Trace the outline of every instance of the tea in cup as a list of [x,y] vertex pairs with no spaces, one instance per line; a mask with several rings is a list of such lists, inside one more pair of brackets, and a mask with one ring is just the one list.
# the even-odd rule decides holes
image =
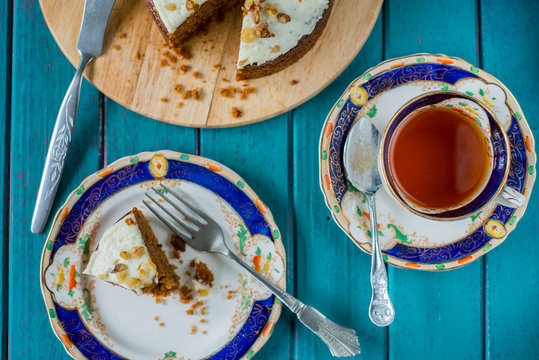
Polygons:
[[491,112],[472,98],[459,93],[439,91],[422,95],[405,104],[394,116],[390,122],[382,140],[380,154],[380,168],[383,180],[390,193],[404,206],[418,215],[439,220],[455,220],[469,216],[493,201],[512,207],[521,206],[523,195],[505,185],[510,167],[510,149],[508,139],[499,122]]

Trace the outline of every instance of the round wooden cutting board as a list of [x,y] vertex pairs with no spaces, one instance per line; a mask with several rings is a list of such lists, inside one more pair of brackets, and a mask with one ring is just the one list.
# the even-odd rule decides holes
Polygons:
[[[212,23],[205,34],[197,35],[185,45],[192,57],[187,61],[175,55],[177,61],[163,54],[167,51],[174,52],[164,45],[165,41],[151,17],[144,0],[116,0],[105,34],[103,54],[90,64],[85,74],[86,78],[108,97],[137,113],[159,120],[183,126],[216,128],[242,125],[264,120],[288,111],[309,99],[322,90],[344,70],[360,50],[374,26],[383,0],[336,0],[326,29],[314,47],[299,61],[280,72],[263,78],[242,82],[235,81],[237,55],[241,25],[241,9],[230,11],[222,23]],[[59,46],[74,66],[78,65],[79,57],[76,46],[85,1],[39,0],[47,24]],[[240,92],[225,98],[220,90],[230,86],[241,89],[254,87],[254,93],[249,93],[243,100]],[[184,99],[184,92],[199,88],[200,99],[196,100],[192,97]],[[243,115],[235,119],[232,114],[232,107],[239,109]],[[182,65],[187,65],[188,71],[182,70]]]

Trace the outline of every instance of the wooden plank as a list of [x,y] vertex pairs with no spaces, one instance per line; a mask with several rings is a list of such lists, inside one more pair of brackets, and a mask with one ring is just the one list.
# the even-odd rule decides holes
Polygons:
[[[11,113],[11,151],[10,186],[9,272],[9,356],[13,358],[39,358],[45,355],[51,358],[68,358],[62,346],[53,333],[42,298],[39,279],[39,269],[41,254],[46,234],[34,235],[30,232],[31,218],[47,150],[48,144],[59,107],[75,71],[61,53],[45,25],[38,3],[14,1],[13,59]],[[82,90],[76,127],[52,215],[67,196],[84,178],[98,169],[99,135],[99,123],[98,92],[85,81]]]
[[[8,229],[9,204],[7,203],[9,187],[9,163],[8,159],[9,153],[9,124],[10,118],[8,102],[10,98],[11,84],[11,73],[10,60],[7,55],[11,53],[11,35],[12,3],[9,1],[0,2],[0,125],[0,141],[3,145],[0,150],[0,189],[3,190],[0,199],[0,216],[4,219],[0,224],[0,232],[5,240]],[[0,352],[1,358],[7,358],[8,314],[8,281],[9,268],[7,263],[8,255],[8,243],[6,240],[0,247],[0,259],[2,259],[2,266],[0,269],[0,301],[1,317],[0,330],[2,345]]]
[[132,155],[146,151],[170,150],[193,154],[197,152],[196,144],[197,142],[197,130],[190,128],[185,128],[168,124],[161,123],[137,114],[129,110],[109,99],[105,99],[105,106],[104,139],[104,164],[106,165],[122,157]]
[[[368,309],[371,293],[369,280],[370,258],[354,245],[332,220],[330,212],[325,205],[318,181],[319,177],[318,153],[320,130],[327,114],[349,83],[368,69],[382,60],[382,20],[380,16],[370,37],[360,53],[344,73],[322,93],[306,104],[293,111],[294,201],[297,226],[296,231],[296,250],[297,294],[301,300],[315,307],[338,324],[356,329],[361,346],[362,358],[369,359],[386,359],[386,334],[385,330],[372,325],[368,316]],[[330,353],[325,344],[315,335],[301,325],[297,325],[296,355],[298,359],[309,359],[330,358]]]
[[[487,359],[509,359],[518,360],[536,357],[539,350],[539,324],[536,320],[539,316],[538,300],[539,296],[539,267],[534,257],[539,251],[539,234],[538,230],[539,204],[536,193],[528,207],[527,212],[514,231],[502,245],[486,256],[486,288],[485,338]],[[539,134],[539,120],[535,114],[539,111],[539,105],[535,96],[539,75],[537,68],[537,59],[539,53],[537,13],[539,15],[539,2],[532,0],[522,0],[509,3],[501,1],[485,0],[481,2],[481,32],[483,68],[503,82],[518,100],[537,141]]]
[[[294,277],[296,270],[294,262],[294,236],[292,213],[289,207],[291,204],[289,180],[293,174],[289,154],[289,128],[291,119],[289,115],[283,115],[262,123],[239,128],[215,130],[201,129],[201,155],[215,160],[229,167],[245,179],[271,211],[280,230],[287,257],[286,262],[287,289],[290,293],[294,293]],[[284,306],[281,317],[274,329],[272,336],[256,356],[256,359],[286,359],[292,356],[294,339],[293,329],[295,325],[294,317]]]
[[[224,127],[257,122],[283,113],[310,98],[326,86],[346,67],[365,41],[374,23],[370,14],[379,10],[382,0],[340,0],[333,10],[326,29],[313,49],[295,64],[276,74],[248,82],[258,90],[242,102],[220,97],[219,88],[223,77],[231,80],[235,78],[242,12],[239,5],[226,16],[222,24],[214,24],[208,28],[208,34],[192,39],[187,46],[192,49],[193,59],[187,62],[180,60],[172,66],[162,66],[163,38],[152,19],[144,1],[134,0],[117,1],[112,12],[104,45],[105,49],[103,56],[90,65],[89,79],[105,94],[126,107],[148,116],[181,125],[203,127]],[[78,53],[75,47],[83,6],[83,1],[40,0],[48,23],[62,49],[75,64],[78,60]],[[189,90],[200,87],[202,96],[199,102],[186,101],[180,110],[176,106],[183,98],[173,90],[177,83]],[[189,64],[193,71],[200,71],[203,76],[198,80],[192,77],[192,72],[183,75],[179,69],[180,62]],[[240,104],[243,108],[243,117],[233,118],[230,108]],[[287,86],[292,79],[301,79],[300,83],[293,87]],[[144,53],[144,57],[133,64],[137,52]],[[211,67],[219,63],[225,68],[218,71]],[[126,34],[126,38],[117,38],[122,31]],[[161,98],[168,98],[169,102],[162,102]],[[111,76],[118,80],[111,82]]]
[[[479,359],[482,353],[482,259],[459,270],[441,273],[429,273],[393,268],[389,269],[390,283],[390,292],[395,305],[396,315],[394,323],[389,327],[389,359],[411,359],[426,358],[447,359],[462,358]],[[391,58],[421,52],[440,53],[460,57],[477,65],[479,58],[477,36],[477,11],[474,2],[463,0],[436,3],[435,10],[429,1],[415,1],[393,0],[386,3],[385,22],[385,56]]]

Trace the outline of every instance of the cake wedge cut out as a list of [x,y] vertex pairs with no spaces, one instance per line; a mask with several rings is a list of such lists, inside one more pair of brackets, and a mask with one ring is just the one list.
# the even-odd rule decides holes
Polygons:
[[179,278],[170,264],[156,237],[143,213],[135,207],[127,214],[106,231],[101,238],[97,248],[92,254],[84,273],[132,291],[139,295],[148,294],[159,296],[166,296],[179,288]]
[[210,23],[223,17],[225,11],[239,1],[235,0],[146,0],[146,3],[155,22],[169,45],[173,48],[180,48],[183,42],[187,40],[193,35],[199,32],[203,29]]

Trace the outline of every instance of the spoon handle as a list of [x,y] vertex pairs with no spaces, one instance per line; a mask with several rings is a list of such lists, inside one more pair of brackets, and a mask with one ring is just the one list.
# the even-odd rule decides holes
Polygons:
[[390,325],[394,319],[395,311],[388,292],[388,280],[386,268],[382,256],[379,243],[376,208],[374,194],[367,195],[369,209],[371,226],[372,250],[371,273],[370,277],[372,292],[371,302],[369,308],[369,317],[374,324],[381,327]]

